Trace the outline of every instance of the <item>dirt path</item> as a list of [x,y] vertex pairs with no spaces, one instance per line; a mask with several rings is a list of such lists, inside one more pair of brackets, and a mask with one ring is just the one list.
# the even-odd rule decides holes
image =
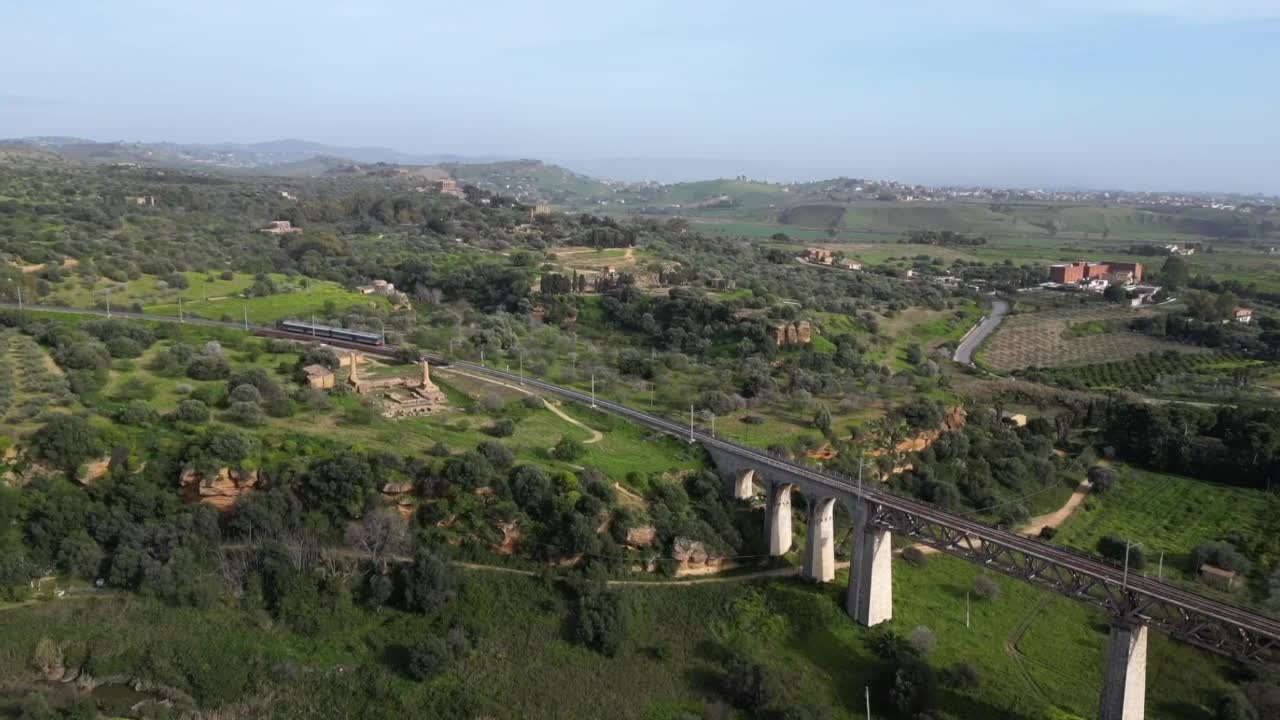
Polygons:
[[[801,574],[801,567],[784,567],[734,575],[705,577],[689,579],[659,580],[610,580],[605,583],[610,587],[633,586],[660,586],[664,587],[747,581],[756,579],[774,577],[787,577]],[[540,574],[534,571],[475,563],[461,562],[452,562],[454,566],[470,570],[484,572],[494,572],[531,577],[536,577]]]
[[[584,441],[583,445],[598,443],[603,439],[603,434],[567,414],[559,407],[559,403],[552,403],[542,398],[543,403],[546,408],[563,420],[586,431],[590,434],[590,438]],[[533,391],[518,385],[514,385],[487,377],[453,369],[438,371],[447,374],[455,374],[505,387],[527,395],[535,395]]]
[[641,496],[620,483],[615,481],[614,488],[623,499],[624,504],[629,504],[633,506],[642,508],[647,507],[647,501]]
[[1092,487],[1090,483],[1086,480],[1079,485],[1064,505],[1056,511],[1032,518],[1027,525],[1017,530],[1020,534],[1028,536],[1037,536],[1044,528],[1049,527],[1057,528],[1069,518],[1086,499]]
[[[1077,509],[1083,504],[1091,489],[1091,484],[1086,480],[1079,485],[1063,506],[1053,512],[1031,518],[1028,523],[1017,530],[1019,534],[1030,537],[1038,536],[1042,529],[1046,527],[1058,527],[1074,514]],[[930,555],[940,553],[938,549],[922,544],[911,545],[923,554]],[[973,541],[976,547],[981,547],[981,542],[975,538]],[[898,550],[895,554],[900,555],[902,551]]]

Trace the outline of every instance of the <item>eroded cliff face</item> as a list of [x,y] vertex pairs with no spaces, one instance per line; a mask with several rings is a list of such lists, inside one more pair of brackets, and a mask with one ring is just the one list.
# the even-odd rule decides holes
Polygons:
[[[946,433],[962,430],[965,426],[968,414],[962,406],[956,406],[949,409],[940,428],[922,432],[914,437],[903,440],[893,447],[893,452],[900,454],[925,450]],[[883,454],[883,450],[878,452],[871,455]]]
[[184,495],[189,501],[207,503],[222,511],[227,511],[233,508],[240,498],[253,491],[260,481],[260,473],[256,470],[241,471],[223,467],[214,476],[205,476],[192,469],[183,470],[179,481]]

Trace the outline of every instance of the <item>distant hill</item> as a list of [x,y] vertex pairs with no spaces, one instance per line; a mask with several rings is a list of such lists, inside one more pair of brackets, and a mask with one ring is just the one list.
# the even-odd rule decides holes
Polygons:
[[213,168],[233,170],[253,170],[301,164],[321,158],[320,167],[333,161],[359,164],[384,163],[419,166],[446,163],[489,161],[495,159],[485,157],[469,158],[451,154],[413,154],[380,147],[354,147],[332,146],[302,140],[288,139],[249,144],[227,143],[206,144],[118,142],[100,142],[71,137],[29,137],[0,141],[0,147],[25,147],[49,150],[69,159],[92,163],[133,163],[164,166]]
[[536,160],[522,160],[479,164],[471,163],[447,163],[440,165],[461,182],[514,197],[523,202],[549,202],[557,204],[587,207],[600,200],[613,200],[626,184],[612,184],[576,173],[560,166]]

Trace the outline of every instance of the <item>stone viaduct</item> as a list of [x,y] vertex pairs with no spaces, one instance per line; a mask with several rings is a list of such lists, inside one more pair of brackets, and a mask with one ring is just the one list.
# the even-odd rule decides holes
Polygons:
[[[860,497],[853,487],[845,491],[771,465],[767,466],[735,452],[704,444],[714,461],[726,490],[736,499],[752,499],[762,490],[765,506],[765,524],[770,554],[777,557],[792,550],[793,493],[798,490],[805,500],[808,529],[801,576],[816,582],[829,582],[835,579],[835,551],[834,514],[836,503],[845,505],[853,524],[850,570],[844,609],[855,622],[869,627],[891,620],[893,611],[891,530],[873,521],[874,504]],[[1143,623],[1115,622],[1108,645],[1098,720],[1141,720],[1144,716],[1148,627]]]

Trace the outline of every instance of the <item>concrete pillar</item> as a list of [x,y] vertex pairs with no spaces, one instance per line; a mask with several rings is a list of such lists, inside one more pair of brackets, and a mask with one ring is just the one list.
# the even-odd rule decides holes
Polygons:
[[751,499],[755,495],[754,484],[754,478],[755,474],[753,470],[748,469],[735,472],[728,477],[729,493],[734,499],[745,500]]
[[808,530],[803,572],[805,578],[819,582],[829,582],[835,577],[834,520],[835,498],[814,498],[809,501],[807,518]]
[[1145,684],[1149,627],[1140,623],[1122,623],[1113,625],[1110,633],[1099,712],[1099,720],[1143,720],[1145,711]]
[[794,485],[786,483],[771,483],[767,506],[767,527],[769,535],[769,551],[772,556],[782,556],[790,550],[792,542],[792,521],[791,496]]
[[870,507],[865,502],[856,502],[853,513],[854,523],[854,543],[846,601],[846,611],[857,623],[869,627],[892,619],[892,549],[890,532],[870,525],[869,520]]

